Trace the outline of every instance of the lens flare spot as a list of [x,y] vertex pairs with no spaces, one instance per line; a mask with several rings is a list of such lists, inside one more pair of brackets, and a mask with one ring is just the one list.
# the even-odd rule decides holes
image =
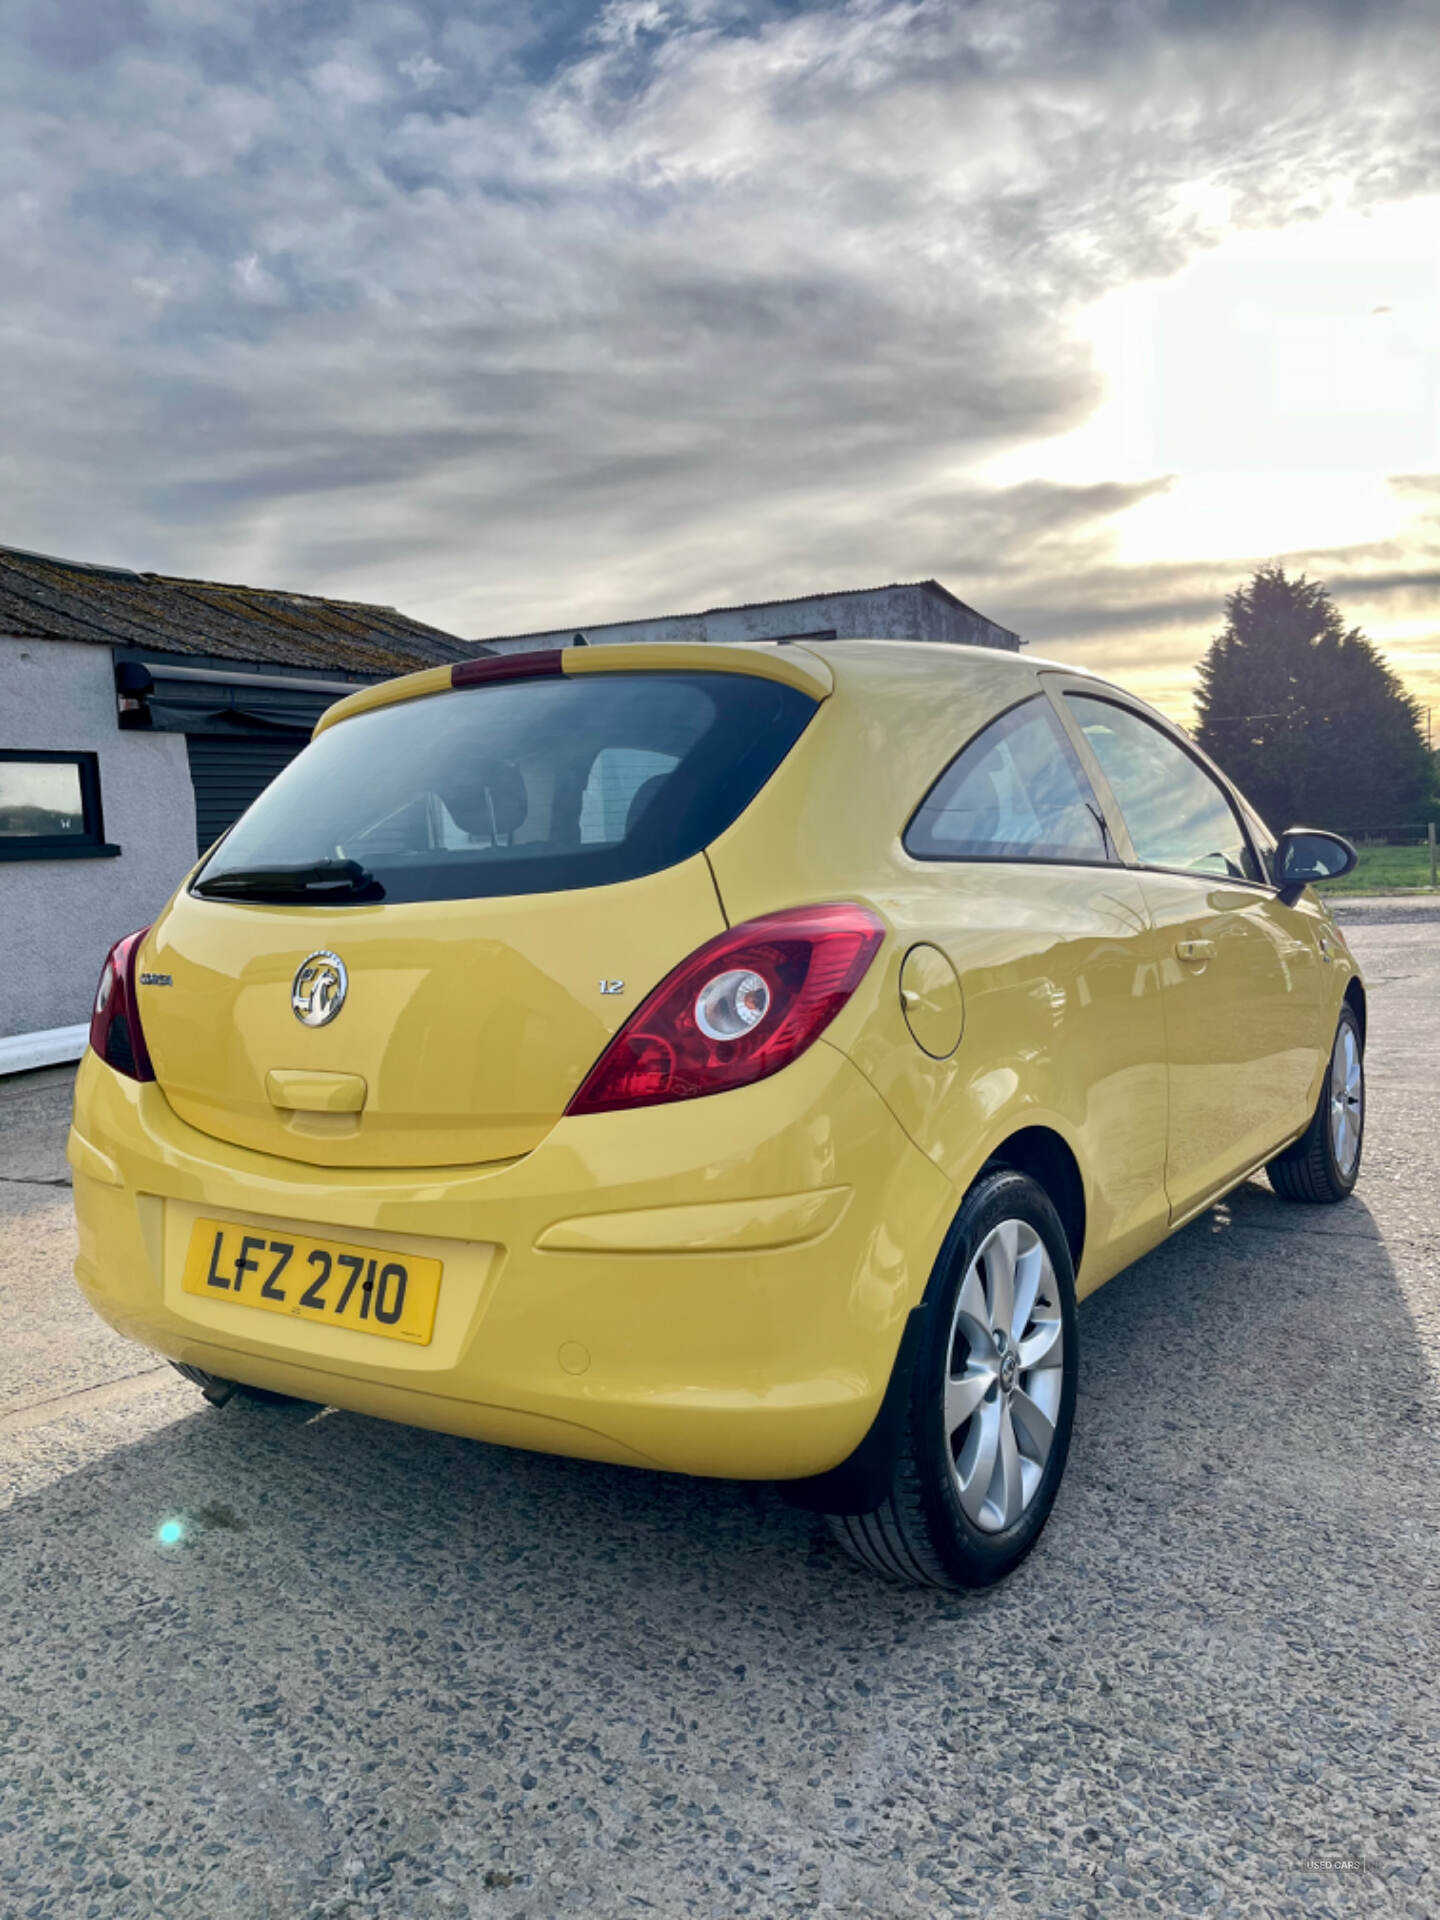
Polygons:
[[160,1545],[168,1547],[177,1545],[183,1540],[185,1533],[184,1524],[178,1519],[172,1518],[164,1521],[157,1530],[156,1538]]

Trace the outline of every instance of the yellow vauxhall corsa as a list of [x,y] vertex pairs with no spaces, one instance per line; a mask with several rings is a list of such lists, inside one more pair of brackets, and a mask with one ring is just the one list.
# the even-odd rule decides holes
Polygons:
[[441,667],[354,694],[323,716],[314,740],[188,878],[152,928],[119,942],[104,966],[70,1134],[82,1289],[110,1324],[175,1362],[214,1401],[258,1389],[508,1445],[694,1474],[777,1480],[875,1570],[944,1587],[982,1587],[1013,1569],[1044,1527],[1065,1465],[1077,1389],[1076,1302],[1261,1166],[1286,1198],[1339,1201],[1354,1187],[1362,1149],[1365,988],[1341,932],[1307,884],[1354,863],[1343,840],[1300,828],[1276,839],[1184,734],[1104,680],[1000,651],[850,639],[836,643],[579,647]]

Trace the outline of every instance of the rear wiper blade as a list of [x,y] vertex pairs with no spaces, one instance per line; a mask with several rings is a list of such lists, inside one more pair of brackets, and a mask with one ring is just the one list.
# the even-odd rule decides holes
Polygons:
[[195,884],[192,891],[204,895],[301,894],[319,892],[349,895],[362,894],[375,898],[383,897],[384,890],[373,874],[360,863],[351,859],[327,859],[298,865],[246,868],[223,872],[212,877],[202,876]]

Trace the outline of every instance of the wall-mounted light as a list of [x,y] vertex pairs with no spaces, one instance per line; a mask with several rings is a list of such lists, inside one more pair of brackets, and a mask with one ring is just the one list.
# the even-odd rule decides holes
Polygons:
[[115,676],[119,727],[128,730],[149,728],[154,725],[148,702],[154,688],[154,681],[150,670],[138,661],[123,661],[115,665]]

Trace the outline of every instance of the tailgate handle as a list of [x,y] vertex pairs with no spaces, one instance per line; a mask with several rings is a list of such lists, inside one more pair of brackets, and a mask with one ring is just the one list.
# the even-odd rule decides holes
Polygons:
[[266,1090],[272,1105],[281,1110],[333,1114],[358,1113],[363,1110],[367,1093],[367,1083],[360,1075],[305,1070],[275,1069],[266,1073]]
[[1215,957],[1216,949],[1214,943],[1206,939],[1185,939],[1177,942],[1175,951],[1181,960],[1193,964],[1203,964]]

